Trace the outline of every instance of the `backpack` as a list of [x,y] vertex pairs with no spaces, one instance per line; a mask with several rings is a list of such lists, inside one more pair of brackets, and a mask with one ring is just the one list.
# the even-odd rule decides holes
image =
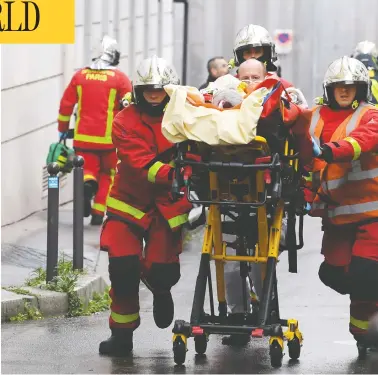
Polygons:
[[62,138],[58,142],[50,144],[48,155],[46,160],[46,164],[50,163],[55,162],[59,164],[60,170],[63,173],[70,173],[73,168],[73,161],[75,154],[74,150],[66,145],[66,140]]

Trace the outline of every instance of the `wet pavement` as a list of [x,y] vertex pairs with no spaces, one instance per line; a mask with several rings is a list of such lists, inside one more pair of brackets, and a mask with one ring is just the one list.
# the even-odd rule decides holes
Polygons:
[[[46,236],[47,210],[38,212],[19,222],[1,228],[1,283],[2,287],[23,285],[25,281],[37,267],[46,267],[46,254],[47,238]],[[89,225],[90,218],[84,218],[84,225],[85,230],[84,241],[84,267],[90,272],[100,273],[108,281],[106,266],[105,270],[99,262],[100,253],[99,246],[100,226],[93,227]],[[64,255],[66,260],[72,260],[73,252],[73,232],[72,223],[73,219],[72,202],[59,207],[59,253]],[[101,270],[97,269],[101,265]]]
[[[64,319],[50,319],[20,323],[10,323],[2,325],[2,373],[112,373],[116,374],[127,373],[316,373],[328,374],[355,373],[378,373],[378,358],[371,357],[364,361],[357,361],[357,350],[348,330],[348,297],[338,295],[321,284],[317,276],[318,267],[322,259],[319,253],[321,237],[319,222],[315,219],[305,218],[305,248],[300,250],[298,262],[299,274],[288,274],[287,253],[282,254],[278,268],[278,276],[281,314],[283,318],[297,318],[304,337],[301,358],[297,361],[290,361],[287,354],[283,358],[283,366],[279,369],[273,369],[270,365],[267,339],[254,339],[244,348],[234,348],[221,345],[221,335],[210,336],[206,355],[200,356],[195,354],[193,338],[188,339],[188,350],[185,365],[176,367],[173,360],[171,327],[162,331],[154,325],[152,315],[152,295],[143,287],[141,291],[141,326],[134,334],[134,353],[127,358],[112,358],[100,356],[98,352],[98,345],[101,340],[108,337],[107,312],[87,317]],[[200,251],[201,233],[197,232],[188,246],[182,256],[182,279],[174,288],[173,292],[176,303],[175,319],[189,320]]]

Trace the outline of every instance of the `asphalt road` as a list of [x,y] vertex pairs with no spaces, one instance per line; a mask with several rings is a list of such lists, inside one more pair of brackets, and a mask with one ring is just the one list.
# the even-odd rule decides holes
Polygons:
[[[344,373],[378,373],[378,359],[371,357],[364,361],[357,361],[357,350],[348,330],[348,298],[337,294],[323,286],[318,279],[317,274],[318,267],[322,259],[319,253],[321,237],[319,221],[307,218],[305,225],[305,248],[299,252],[299,274],[291,274],[287,272],[287,257],[284,253],[278,267],[279,292],[282,318],[297,318],[304,338],[301,358],[297,361],[289,361],[288,355],[284,355],[283,366],[279,369],[271,369],[267,339],[254,339],[244,348],[227,347],[221,344],[221,336],[210,336],[207,352],[205,356],[196,356],[194,349],[194,342],[191,337],[188,341],[188,351],[185,366],[176,366],[173,361],[171,328],[162,331],[154,325],[152,315],[152,297],[146,289],[141,290],[141,327],[134,333],[134,354],[126,358],[112,358],[100,356],[98,352],[98,343],[109,335],[107,324],[107,312],[88,317],[65,319],[61,318],[19,323],[10,323],[2,325],[2,373],[115,373],[303,373],[339,374]],[[200,249],[201,234],[197,233],[182,256],[182,279],[173,291],[176,304],[175,319],[189,319],[195,279],[197,274]]]

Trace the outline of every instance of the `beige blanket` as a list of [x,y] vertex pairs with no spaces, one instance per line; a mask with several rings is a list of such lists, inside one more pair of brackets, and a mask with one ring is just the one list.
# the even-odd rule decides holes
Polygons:
[[[164,87],[170,98],[170,100],[166,108],[162,123],[162,133],[170,142],[175,143],[190,140],[201,142],[211,145],[244,145],[249,143],[255,139],[257,124],[263,109],[262,105],[264,98],[270,90],[263,88],[258,89],[247,96],[242,102],[239,108],[223,110],[207,107],[198,103],[203,102],[203,98],[200,92],[194,87],[175,85],[168,85]],[[189,103],[194,103],[193,98],[198,105]]]

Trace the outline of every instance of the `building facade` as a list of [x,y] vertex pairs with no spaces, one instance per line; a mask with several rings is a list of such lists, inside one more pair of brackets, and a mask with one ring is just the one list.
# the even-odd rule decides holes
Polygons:
[[[47,203],[47,177],[45,161],[49,145],[57,140],[57,118],[60,98],[74,71],[89,63],[103,34],[109,34],[118,40],[121,52],[120,68],[129,76],[140,60],[155,53],[174,63],[178,73],[182,74],[183,64],[184,7],[182,3],[171,0],[76,0],[76,37],[74,45],[2,45],[2,113],[1,118],[2,142],[2,225],[10,224],[46,207]],[[322,93],[322,79],[329,63],[334,59],[343,55],[350,55],[358,41],[368,39],[378,43],[378,24],[375,19],[378,12],[378,0],[363,0],[359,2],[351,0],[188,0],[189,6],[187,84],[199,87],[207,78],[206,64],[208,59],[219,54],[228,59],[233,57],[233,41],[238,30],[249,23],[261,24],[272,33],[277,29],[293,29],[293,49],[289,54],[280,56],[283,77],[302,89],[309,102]],[[64,203],[72,199],[72,176],[67,176],[62,179],[60,202]]]

